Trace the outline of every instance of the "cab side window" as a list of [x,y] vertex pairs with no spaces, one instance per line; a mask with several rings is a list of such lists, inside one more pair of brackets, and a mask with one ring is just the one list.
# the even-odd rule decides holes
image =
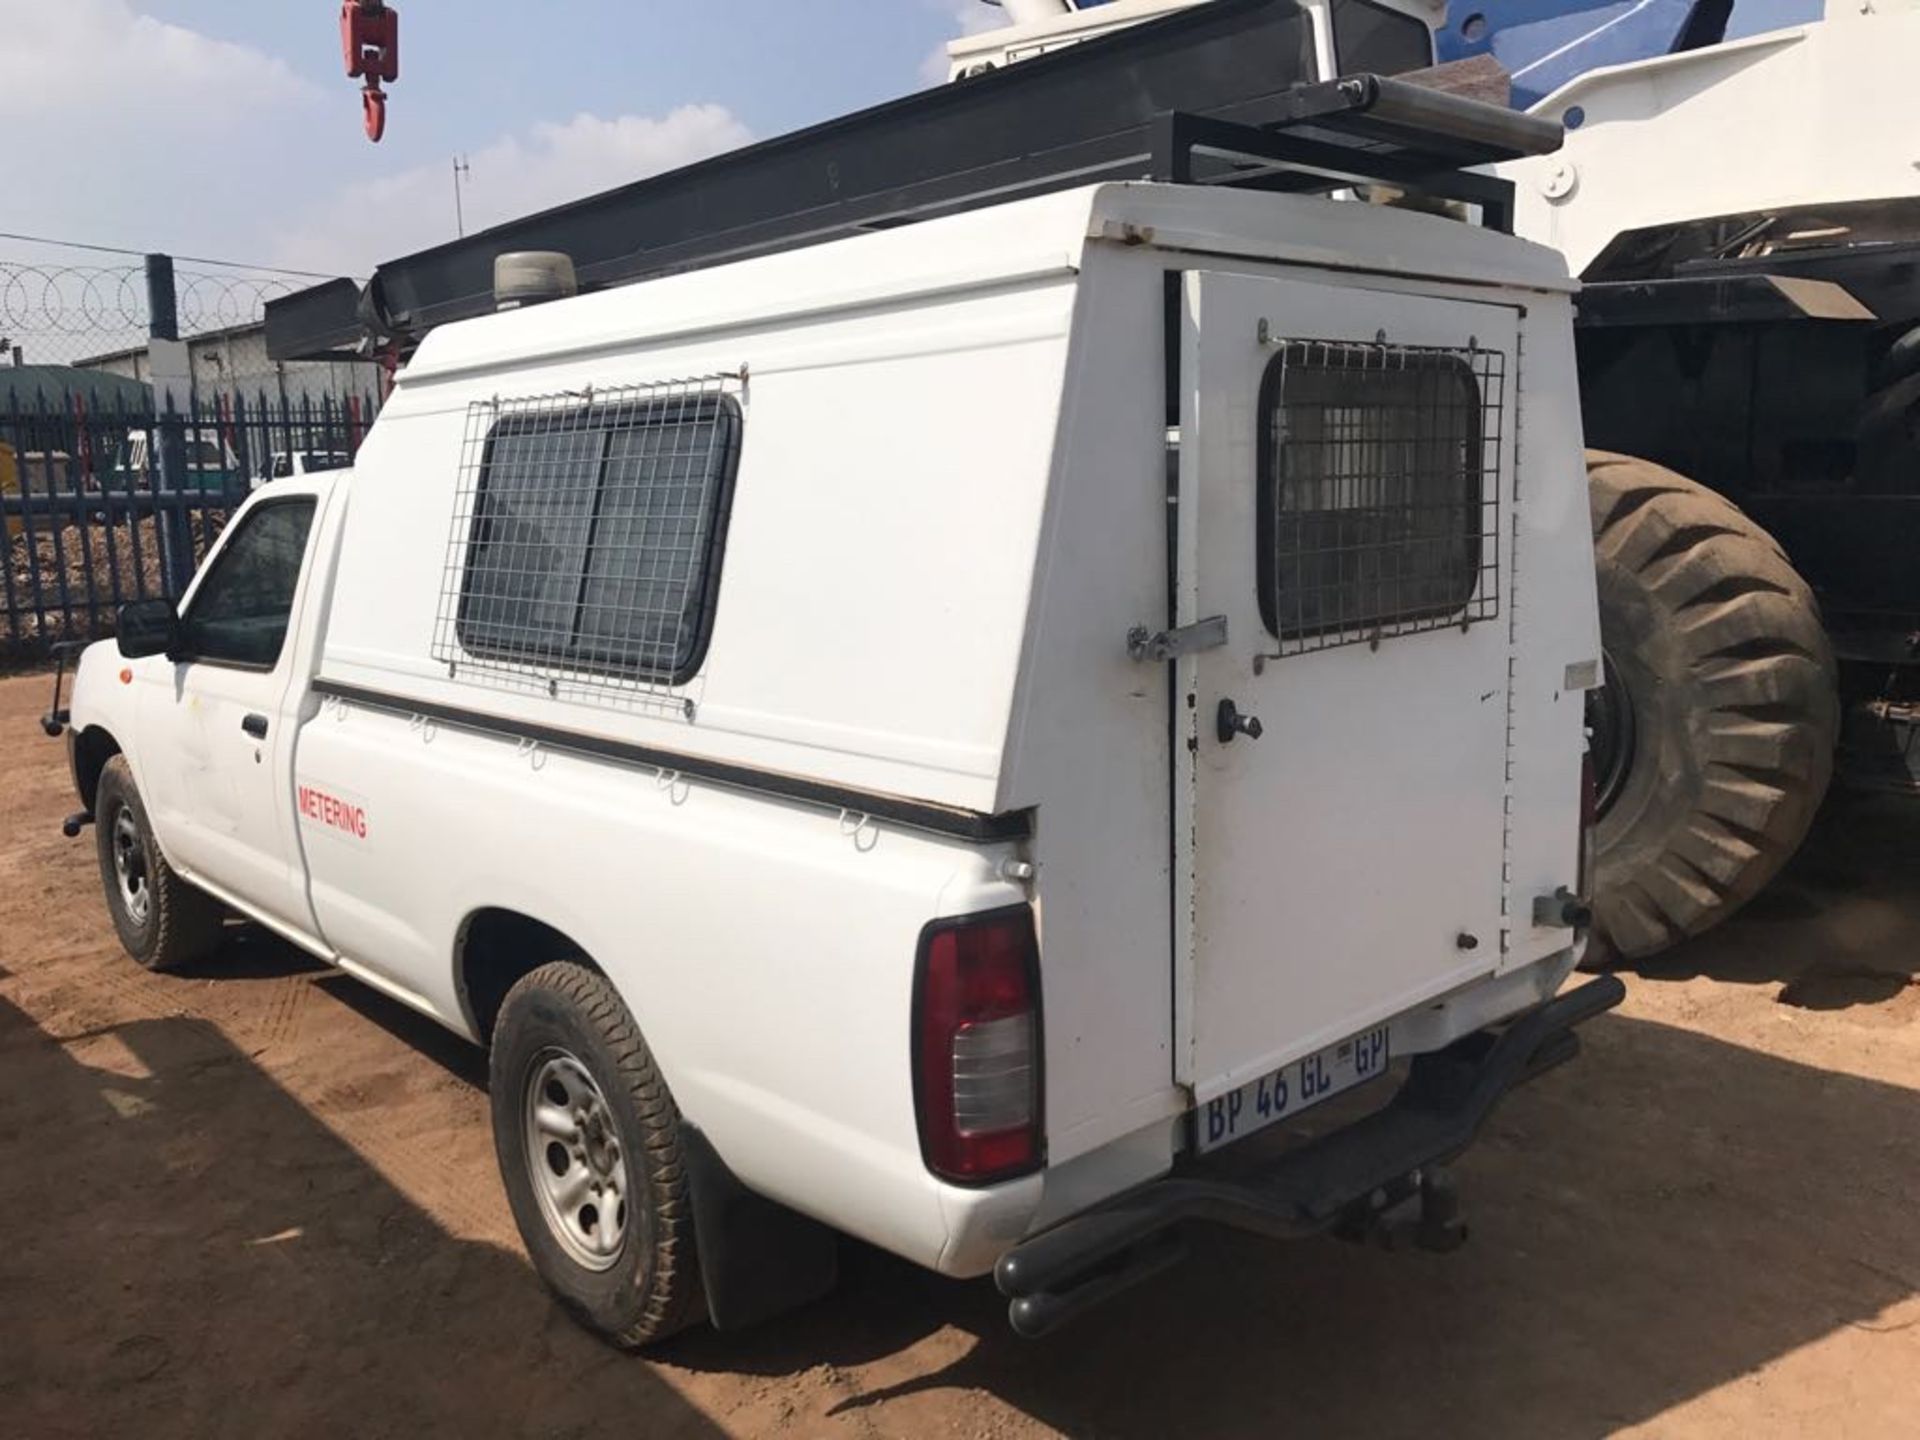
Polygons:
[[240,524],[201,583],[182,622],[182,646],[195,661],[271,670],[277,664],[284,644],[316,504],[309,496],[268,503],[252,511]]

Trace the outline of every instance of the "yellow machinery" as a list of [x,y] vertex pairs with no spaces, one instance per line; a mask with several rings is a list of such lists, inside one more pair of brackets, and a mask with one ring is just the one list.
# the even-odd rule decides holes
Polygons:
[[[19,465],[14,447],[0,440],[0,498],[9,497],[18,498],[20,493]],[[19,536],[24,530],[24,518],[16,514],[7,514],[5,521],[6,533],[9,541]]]

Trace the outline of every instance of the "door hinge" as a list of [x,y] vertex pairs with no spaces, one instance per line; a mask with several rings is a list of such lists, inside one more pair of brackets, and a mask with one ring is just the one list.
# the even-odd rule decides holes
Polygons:
[[1151,631],[1143,626],[1132,627],[1127,633],[1127,649],[1130,657],[1137,662],[1158,662],[1224,646],[1228,639],[1228,618],[1223,615],[1207,618],[1185,626],[1163,631]]

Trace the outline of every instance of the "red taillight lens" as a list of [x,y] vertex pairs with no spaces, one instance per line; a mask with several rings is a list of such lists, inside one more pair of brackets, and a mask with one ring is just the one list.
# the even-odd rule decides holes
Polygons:
[[1040,1163],[1039,1014],[1036,941],[1030,908],[1016,908],[930,924],[921,937],[914,1005],[914,1056],[916,1108],[923,1155],[930,1170],[945,1180],[972,1185],[992,1183],[1037,1169]]

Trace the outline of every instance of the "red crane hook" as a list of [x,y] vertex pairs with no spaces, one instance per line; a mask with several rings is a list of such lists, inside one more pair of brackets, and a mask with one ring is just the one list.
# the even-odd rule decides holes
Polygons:
[[348,78],[363,79],[363,114],[365,130],[370,140],[377,143],[384,134],[386,115],[386,96],[381,84],[399,79],[398,12],[382,0],[343,0],[340,19],[343,56]]

